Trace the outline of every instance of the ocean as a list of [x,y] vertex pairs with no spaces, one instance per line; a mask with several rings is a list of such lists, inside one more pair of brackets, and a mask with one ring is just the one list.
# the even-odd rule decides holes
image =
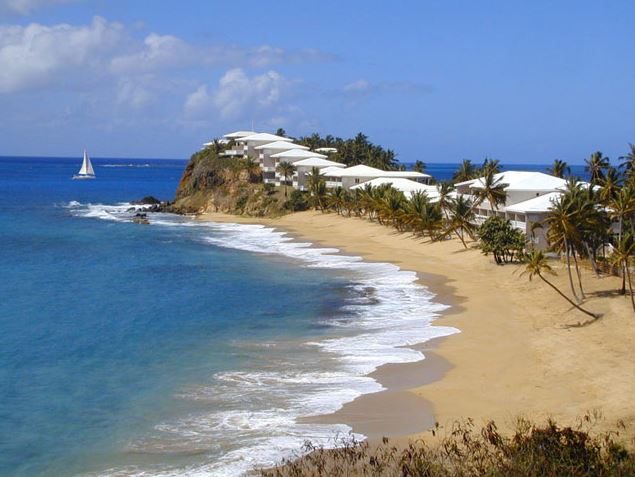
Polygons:
[[150,194],[165,200],[172,197],[186,162],[169,160],[93,159],[97,180],[71,181],[80,164],[80,158],[4,158],[0,161],[0,475],[23,476],[205,476],[232,476],[297,455],[306,439],[325,446],[351,431],[347,425],[307,424],[300,418],[332,412],[360,395],[381,390],[382,386],[367,375],[382,364],[421,361],[420,352],[404,347],[458,331],[430,323],[446,309],[411,273],[389,264],[369,262],[295,240],[279,231],[256,225],[199,223],[190,218],[156,213],[148,226],[131,223],[128,202]]

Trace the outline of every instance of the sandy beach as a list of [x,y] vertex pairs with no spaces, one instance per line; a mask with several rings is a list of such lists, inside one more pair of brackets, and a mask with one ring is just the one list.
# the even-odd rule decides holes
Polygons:
[[[365,220],[315,212],[303,212],[275,219],[262,219],[214,214],[200,216],[201,220],[263,224],[283,230],[302,240],[340,249],[343,253],[359,255],[368,260],[391,262],[404,269],[416,271],[422,283],[437,295],[437,301],[451,306],[435,324],[459,328],[462,333],[420,345],[427,358],[422,362],[405,365],[386,365],[376,371],[374,377],[389,389],[381,393],[362,396],[331,416],[320,416],[320,420],[349,423],[356,430],[374,439],[383,435],[409,437],[418,436],[436,422],[447,428],[457,419],[472,418],[479,425],[493,418],[502,429],[511,426],[520,415],[539,421],[552,417],[562,424],[576,424],[582,415],[599,412],[603,417],[595,429],[614,428],[620,420],[628,426],[624,436],[632,437],[635,425],[635,314],[628,299],[617,294],[622,280],[615,277],[596,277],[589,268],[583,271],[583,282],[587,296],[584,307],[604,315],[600,320],[580,328],[565,327],[587,319],[538,279],[530,283],[518,265],[497,266],[492,259],[473,249],[467,250],[456,240],[431,243]],[[551,280],[567,294],[568,286],[565,269],[556,262],[557,275]]]

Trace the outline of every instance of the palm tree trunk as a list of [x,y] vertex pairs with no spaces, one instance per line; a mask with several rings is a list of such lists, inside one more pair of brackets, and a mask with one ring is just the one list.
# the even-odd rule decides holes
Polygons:
[[463,233],[461,229],[460,234],[458,230],[457,232],[457,236],[458,235],[465,249],[467,249],[468,248],[465,241],[463,237]]
[[626,273],[627,271],[625,266],[623,263],[622,268],[622,286],[620,291],[620,295],[625,295],[626,291]]
[[582,298],[582,300],[586,298],[583,290],[581,278],[581,274],[579,268],[577,258],[577,253],[575,249],[574,248],[573,253],[574,263],[578,280],[580,290]]
[[574,287],[573,279],[571,271],[570,257],[569,252],[569,247],[567,239],[565,238],[564,240],[566,260],[567,264],[567,269],[569,281],[572,293],[576,300],[576,301],[580,302],[580,299],[577,294]]
[[635,312],[635,298],[633,295],[633,291],[630,273],[628,268],[628,264],[626,260],[625,263],[625,273],[628,278],[628,282],[629,286],[630,296],[633,309]]
[[586,247],[589,258],[595,273],[598,278],[600,277],[600,272],[598,267],[597,264],[595,255],[596,255],[595,249],[593,250],[589,247],[588,243],[585,242],[585,247]]
[[563,293],[553,284],[546,279],[542,274],[538,273],[538,276],[547,284],[553,289],[562,297],[573,306],[580,311],[595,319],[599,316],[587,310],[586,310],[577,304]]

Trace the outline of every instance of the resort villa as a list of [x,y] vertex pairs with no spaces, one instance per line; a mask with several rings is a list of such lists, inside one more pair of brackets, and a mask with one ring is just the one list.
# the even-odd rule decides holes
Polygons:
[[[327,159],[328,155],[338,151],[334,148],[320,148],[315,151],[310,151],[308,147],[294,143],[292,139],[268,133],[260,133],[252,131],[236,131],[223,136],[222,142],[231,146],[223,152],[224,156],[249,158],[260,165],[263,173],[263,182],[278,185],[284,184],[284,178],[276,170],[278,165],[282,162],[288,162],[293,164],[297,167],[292,180],[292,186],[301,190],[306,190],[306,182],[307,176],[315,168],[320,169],[320,173],[324,176],[327,188],[334,188],[341,187],[348,190],[353,186],[364,183],[377,178],[395,178],[408,179],[415,183],[427,183],[431,176],[413,171],[386,171],[363,165],[359,165],[351,167]],[[212,146],[213,142],[207,142],[204,147]]]
[[[504,184],[507,195],[505,204],[501,205],[495,210],[486,199],[476,207],[475,212],[478,223],[482,223],[487,217],[498,216],[510,220],[512,226],[524,232],[537,249],[547,249],[546,228],[534,228],[534,224],[543,222],[553,204],[560,196],[566,185],[566,180],[547,174],[539,172],[517,171],[507,171],[495,174],[494,178]],[[470,197],[474,195],[477,190],[483,188],[484,178],[475,179],[455,184],[457,193]]]
[[[281,161],[292,163],[296,169],[290,183],[297,190],[307,190],[307,179],[314,169],[318,169],[328,189],[342,188],[346,190],[356,190],[367,186],[376,187],[389,184],[409,198],[416,192],[425,192],[432,202],[439,201],[437,186],[429,185],[430,175],[414,171],[387,171],[364,165],[348,166],[328,159],[328,155],[338,151],[333,148],[321,148],[311,151],[308,147],[294,143],[292,139],[272,134],[252,131],[238,131],[224,135],[222,142],[231,146],[223,152],[224,156],[249,158],[261,166],[264,183],[282,185],[285,179],[276,170]],[[545,228],[533,226],[537,223],[543,223],[547,214],[566,186],[566,180],[545,173],[524,171],[508,171],[495,174],[494,179],[505,185],[506,202],[494,209],[486,200],[475,206],[476,221],[481,224],[487,217],[498,216],[510,220],[512,226],[524,232],[537,248],[542,249],[547,247]],[[462,195],[473,199],[476,192],[484,186],[484,178],[478,178],[455,184],[456,190],[451,196]],[[207,143],[203,146],[209,146],[214,143]]]

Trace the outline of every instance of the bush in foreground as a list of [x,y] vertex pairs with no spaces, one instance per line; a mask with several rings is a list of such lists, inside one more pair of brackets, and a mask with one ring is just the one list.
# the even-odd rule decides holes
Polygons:
[[520,420],[514,433],[509,437],[501,434],[494,423],[490,422],[480,430],[475,428],[472,420],[455,425],[448,436],[431,445],[423,441],[412,442],[406,448],[394,446],[385,437],[381,445],[371,448],[366,442],[360,443],[350,440],[342,440],[335,449],[316,448],[307,443],[305,450],[309,453],[301,459],[285,462],[281,466],[261,472],[263,477],[336,476],[387,476],[464,477],[489,476],[493,477],[522,476],[536,477],[551,476],[635,476],[635,456],[615,440],[619,432],[592,435],[586,431],[569,427],[559,427],[553,420],[542,426],[536,426],[525,420]]

